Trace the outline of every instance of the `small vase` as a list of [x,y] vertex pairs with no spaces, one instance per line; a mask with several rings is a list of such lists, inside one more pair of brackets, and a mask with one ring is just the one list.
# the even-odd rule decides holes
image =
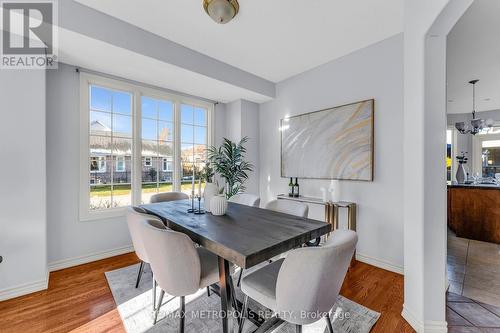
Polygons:
[[211,183],[207,183],[204,190],[204,201],[205,211],[210,212],[211,210],[211,205],[210,207],[211,199],[214,197],[218,195],[218,188],[215,184]]
[[459,165],[457,169],[456,177],[457,183],[462,184],[465,182],[466,176],[465,170],[462,163],[459,163]]
[[213,215],[218,216],[226,214],[228,203],[228,202],[224,195],[217,195],[219,196],[214,196],[210,201],[210,210]]

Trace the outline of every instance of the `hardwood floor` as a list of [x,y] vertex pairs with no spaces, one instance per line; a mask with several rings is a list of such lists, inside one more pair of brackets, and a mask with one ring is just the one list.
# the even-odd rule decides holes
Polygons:
[[[108,287],[104,272],[124,267],[139,262],[135,254],[126,254],[115,257],[55,272],[51,273],[48,290],[35,293],[6,301],[0,303],[0,333],[21,332],[125,332],[115,303]],[[407,332],[415,332],[401,316],[403,297],[403,276],[358,262],[349,272],[341,292],[344,296],[369,308],[381,313],[381,317],[373,329],[372,333]]]

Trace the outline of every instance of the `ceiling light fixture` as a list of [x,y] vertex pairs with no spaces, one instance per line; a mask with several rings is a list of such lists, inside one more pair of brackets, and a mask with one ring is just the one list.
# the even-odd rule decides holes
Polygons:
[[471,129],[463,122],[457,122],[455,125],[456,129],[462,134],[470,134],[475,135],[483,131],[483,129],[492,127],[494,122],[491,119],[485,120],[475,117],[476,112],[475,97],[475,85],[480,80],[476,79],[468,82],[472,85],[473,95],[473,105],[472,112]]
[[216,23],[223,24],[227,23],[233,19],[238,13],[239,9],[239,5],[237,0],[203,0],[203,6],[206,12]]

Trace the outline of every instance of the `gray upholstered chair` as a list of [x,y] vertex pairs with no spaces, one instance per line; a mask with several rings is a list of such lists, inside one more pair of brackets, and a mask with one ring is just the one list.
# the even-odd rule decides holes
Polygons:
[[294,201],[288,200],[272,200],[265,205],[265,209],[281,212],[287,214],[298,216],[306,218],[308,215],[308,209],[309,211],[308,205],[301,202]]
[[242,194],[237,194],[231,197],[228,201],[231,202],[249,206],[258,207],[259,207],[260,203],[260,197],[256,195],[251,194],[241,193]]
[[[131,237],[134,248],[136,254],[140,260],[139,272],[137,277],[136,282],[135,288],[138,288],[141,278],[143,274],[145,264],[150,262],[143,242],[141,230],[140,225],[144,219],[149,219],[151,223],[156,225],[157,228],[161,228],[166,229],[162,221],[158,218],[148,214],[143,208],[133,206],[128,208],[126,216],[127,223]],[[156,282],[153,277],[153,311],[155,308],[156,304]]]
[[158,228],[152,219],[144,219],[141,225],[141,233],[143,237],[146,250],[154,276],[161,290],[154,316],[154,323],[156,323],[165,292],[176,297],[180,297],[180,332],[184,331],[185,296],[192,294],[201,289],[209,286],[218,282],[219,278],[218,261],[217,256],[202,247],[195,247],[191,239],[185,234],[168,229]]
[[[241,284],[241,290],[245,295],[243,316],[247,313],[249,297],[278,314],[280,318],[296,325],[298,333],[303,325],[309,324],[318,320],[317,313],[321,314],[327,319],[329,332],[333,333],[329,313],[337,299],[357,243],[357,235],[354,231],[346,230],[338,230],[333,232],[331,237],[322,247],[308,247],[296,249],[290,252],[285,259],[278,260],[244,277]],[[240,327],[240,333],[244,321],[244,316]]]
[[188,195],[182,192],[164,192],[162,193],[155,194],[150,198],[150,203],[166,202],[171,201],[189,199]]

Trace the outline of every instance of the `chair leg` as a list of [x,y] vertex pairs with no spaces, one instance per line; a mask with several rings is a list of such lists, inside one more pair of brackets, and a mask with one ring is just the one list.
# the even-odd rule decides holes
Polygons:
[[156,308],[156,297],[157,283],[153,275],[153,283],[152,296],[153,312]]
[[328,331],[329,333],[333,333],[333,329],[330,318],[329,314],[327,313],[325,317],[326,321],[327,321],[327,325]]
[[163,299],[165,293],[164,290],[161,290],[160,295],[158,300],[158,304],[155,310],[154,315],[154,320],[153,324],[155,324],[157,323],[157,319],[159,311],[161,307]]
[[207,288],[207,296],[210,297],[211,295],[210,286],[207,286],[206,290]]
[[144,262],[142,261],[141,260],[139,270],[136,282],[135,288],[138,288],[140,282],[144,269]]
[[180,320],[179,331],[180,333],[184,333],[185,323],[185,296],[181,296],[180,299]]
[[242,267],[240,270],[238,281],[237,284],[238,287],[240,287],[242,277],[243,269]]
[[240,333],[242,332],[246,317],[248,308],[248,296],[245,295],[243,306],[241,314],[241,321],[240,321],[238,333]]
[[302,325],[296,325],[296,333],[302,333]]

